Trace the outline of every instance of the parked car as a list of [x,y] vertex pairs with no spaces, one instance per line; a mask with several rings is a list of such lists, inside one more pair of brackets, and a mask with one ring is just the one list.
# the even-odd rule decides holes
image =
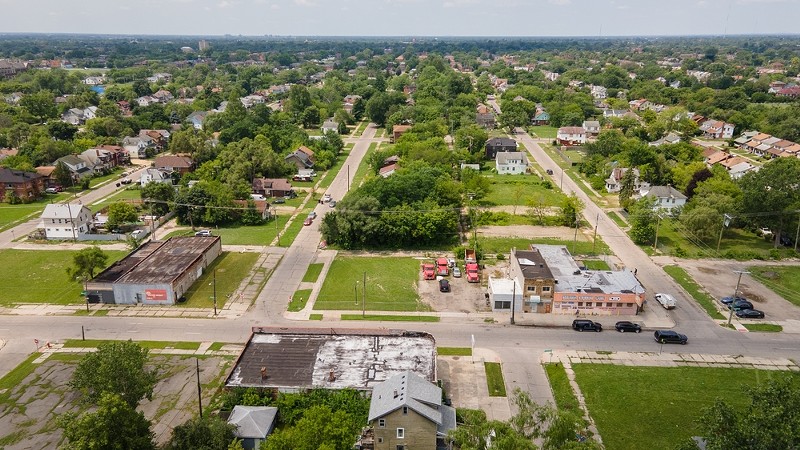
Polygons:
[[335,200],[331,200],[328,204],[329,204],[329,207],[334,208],[336,207],[337,202]]
[[456,262],[454,258],[448,258],[448,265],[451,269],[452,268],[456,267]]
[[271,202],[274,204],[283,204],[287,201],[282,197],[277,197]]
[[54,194],[58,193],[58,190],[54,187],[49,187],[45,189],[45,192],[49,194]]
[[312,219],[312,220],[316,218],[317,217],[317,213],[315,211],[311,211],[308,215],[308,218]]
[[757,234],[766,238],[770,237],[774,234],[772,232],[769,228],[765,227],[764,227],[757,229]]
[[195,236],[202,237],[209,237],[213,236],[211,230],[200,230],[195,233]]
[[321,200],[325,203],[330,202],[332,199],[331,195],[326,193]]
[[736,311],[747,309],[753,309],[753,305],[751,302],[744,300],[738,300],[728,305],[728,308],[733,310]]
[[120,181],[121,184],[127,185],[132,183],[132,180],[128,178],[126,178]]
[[304,176],[296,175],[291,179],[296,182],[309,182],[313,181],[312,177],[308,176]]
[[658,330],[654,332],[654,337],[655,341],[662,344],[669,343],[675,343],[685,345],[688,341],[687,336],[676,332],[671,330]]
[[144,231],[140,229],[137,229],[131,232],[131,237],[137,239],[141,238],[144,233]]
[[439,280],[439,286],[440,292],[450,292],[450,285],[448,280],[446,279],[443,279]]
[[304,222],[303,225],[305,226],[309,226],[313,223],[313,219],[309,217],[307,217]]
[[766,317],[763,311],[751,309],[743,309],[735,311],[736,316],[740,318],[755,318],[760,319]]
[[452,273],[453,277],[460,278],[462,275],[460,268],[458,266],[454,266],[452,270]]
[[779,240],[780,244],[781,245],[785,247],[790,247],[794,245],[794,241],[792,237],[785,233],[781,233]]
[[572,322],[572,328],[580,332],[585,331],[589,331],[602,332],[602,326],[600,323],[589,320],[581,319],[577,319]]
[[615,329],[619,332],[630,332],[641,333],[641,325],[628,321],[620,321],[615,324]]
[[728,297],[724,297],[720,300],[724,305],[728,305],[736,301],[747,301],[747,299],[743,297],[737,296],[726,296]]

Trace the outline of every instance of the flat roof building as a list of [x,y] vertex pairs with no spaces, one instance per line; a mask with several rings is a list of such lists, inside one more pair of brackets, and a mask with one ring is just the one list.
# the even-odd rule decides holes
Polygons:
[[176,303],[188,290],[204,271],[221,253],[221,237],[190,237],[174,237],[166,241],[151,241],[144,244],[123,259],[113,264],[87,283],[87,293],[90,302],[97,302],[123,304],[147,304],[170,305]]
[[250,338],[225,382],[226,387],[255,387],[290,392],[319,388],[336,389],[350,388],[363,391],[371,391],[374,386],[397,374],[409,371],[431,382],[436,380],[436,350],[434,337],[428,333],[397,330],[282,328],[254,327]]

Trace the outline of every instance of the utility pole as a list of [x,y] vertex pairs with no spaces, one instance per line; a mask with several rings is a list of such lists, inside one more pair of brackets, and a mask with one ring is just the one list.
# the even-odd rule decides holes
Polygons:
[[[734,273],[738,273],[738,278],[736,286],[733,297],[734,297],[734,302],[738,295],[741,278],[743,274],[749,274],[752,272],[746,271],[734,271]],[[734,309],[733,301],[729,306],[730,310],[727,325],[729,326],[731,325],[732,317]]]
[[217,313],[217,304],[216,283],[216,269],[214,269],[213,274],[213,298],[214,314],[216,317]]
[[510,324],[513,325],[515,324],[515,308],[516,286],[516,279],[512,278],[512,300],[511,315]]
[[593,256],[595,254],[596,242],[597,238],[597,234],[599,222],[600,213],[598,213],[597,216],[594,230],[594,234],[592,252]]
[[573,255],[575,254],[576,250],[579,221],[580,220],[576,211],[575,224],[575,230],[573,247],[572,251]]
[[202,406],[202,397],[200,380],[199,365],[199,360],[196,356],[196,375],[197,383],[198,399],[199,415],[201,419],[203,417]]
[[365,312],[366,292],[366,270],[363,274],[362,298],[362,318],[365,317]]
[[654,245],[653,247],[654,251],[657,251],[657,247],[659,230],[660,223],[661,217],[658,213],[657,215],[657,223],[655,237]]

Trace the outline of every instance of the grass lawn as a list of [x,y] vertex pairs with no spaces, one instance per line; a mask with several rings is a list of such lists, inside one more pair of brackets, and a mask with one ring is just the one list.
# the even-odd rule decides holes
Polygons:
[[298,290],[293,293],[292,299],[288,306],[288,311],[292,312],[296,312],[302,310],[305,306],[311,294],[312,290],[310,289],[305,289],[303,290]]
[[364,287],[361,285],[365,271],[367,276],[366,287],[366,309],[370,311],[424,311],[428,310],[419,300],[417,289],[421,261],[411,258],[385,257],[337,257],[331,265],[319,295],[315,303],[314,309],[325,310],[361,310]]
[[[224,245],[254,245],[269,246],[277,234],[275,220],[271,220],[262,225],[254,226],[236,225],[224,226],[220,228],[210,228],[213,235],[221,237],[221,240]],[[187,227],[169,233],[166,238],[177,236],[190,236],[194,235],[194,231]],[[282,230],[290,216],[289,214],[278,214],[278,228]],[[197,230],[204,228],[201,226],[196,226]]]
[[309,315],[309,320],[321,321],[323,318],[323,314],[316,313],[313,313]]
[[437,347],[437,352],[439,356],[472,356],[472,349],[467,347]]
[[184,307],[197,307],[213,308],[214,285],[213,278],[216,270],[216,304],[218,309],[222,308],[230,295],[239,287],[241,283],[249,274],[260,254],[254,253],[223,252],[205,271],[186,293],[187,301],[177,306]]
[[723,315],[718,311],[714,303],[714,299],[697,284],[688,274],[683,268],[673,265],[668,265],[663,268],[665,272],[669,275],[690,294],[707,313],[714,319],[724,319]]
[[297,236],[303,227],[303,223],[308,214],[312,211],[315,205],[312,203],[300,212],[292,221],[286,231],[281,234],[279,244],[280,247],[289,247]]
[[744,327],[748,330],[752,332],[782,332],[783,330],[782,325],[770,324],[744,324]]
[[673,448],[699,432],[697,421],[700,417],[702,409],[711,406],[716,398],[721,398],[735,406],[744,407],[748,398],[742,394],[745,389],[765,382],[774,376],[787,374],[752,369],[726,368],[675,367],[669,368],[590,364],[573,364],[576,379],[585,397],[590,414],[595,421],[605,447],[610,450],[640,448],[666,449]]
[[120,175],[124,170],[120,167],[114,169],[114,171],[106,175],[90,178],[89,185],[90,189],[94,189],[100,185],[110,180],[119,179]]
[[547,139],[555,139],[557,135],[557,128],[552,126],[532,126],[528,128],[528,132],[536,135],[537,137]]
[[[200,343],[196,342],[164,341],[135,341],[136,343],[145,348],[152,349],[170,349],[193,350],[199,349]],[[86,340],[76,339],[69,339],[64,342],[64,348],[95,348],[105,342],[110,342],[107,340],[94,340],[90,339]]]
[[[584,236],[579,231],[577,243],[572,240],[567,241],[554,238],[538,238],[534,239],[501,237],[483,238],[479,238],[479,244],[482,246],[484,254],[509,254],[512,247],[519,249],[528,249],[530,244],[537,244],[564,245],[574,255],[587,255],[592,254],[593,244],[591,241],[586,241]],[[610,250],[602,240],[598,238],[594,254],[598,255],[607,254],[611,254]]]
[[[661,253],[687,258],[721,257],[727,259],[745,260],[754,259],[770,259],[773,247],[772,243],[748,231],[740,229],[725,229],[721,239],[719,254],[716,250],[717,243],[715,238],[712,242],[704,242],[697,239],[678,222],[667,219],[660,221],[658,237],[658,248]],[[780,248],[778,254],[784,257],[797,256],[791,248],[787,249]],[[652,255],[652,246],[643,246],[642,249]]]
[[756,266],[748,268],[752,277],[788,301],[796,305],[800,306],[800,267],[796,266],[779,266]]
[[226,343],[222,342],[213,342],[209,348],[207,349],[210,351],[217,351],[221,350],[224,345],[226,345]]
[[324,266],[324,263],[314,263],[310,264],[301,282],[316,282]]
[[[352,167],[350,168],[352,177],[351,189],[357,188],[369,177],[373,177],[376,175],[372,172],[372,168],[368,162],[370,155],[376,151],[377,143],[373,142],[369,146],[361,163],[357,168]],[[390,146],[394,148],[394,145]]]
[[538,176],[528,175],[486,175],[492,184],[490,191],[485,197],[477,201],[480,206],[521,205],[517,213],[524,213],[527,209],[526,205],[530,200],[551,207],[559,205],[564,198],[563,193],[545,186],[549,185],[549,181],[541,181]]
[[90,208],[93,213],[95,213],[112,204],[117,202],[129,200],[141,200],[141,189],[125,189],[118,191],[113,195],[102,200],[102,201],[91,204]]
[[489,396],[494,397],[505,397],[506,395],[504,380],[500,363],[490,362],[484,362],[485,370],[487,381]]
[[582,260],[582,264],[590,270],[598,270],[607,271],[611,269],[608,263],[602,260]]
[[63,192],[56,195],[48,194],[43,198],[31,203],[13,205],[6,203],[0,203],[0,231],[3,231],[16,225],[28,219],[39,216],[47,204],[60,202],[70,198],[72,194]]
[[409,322],[439,322],[440,318],[437,316],[418,316],[396,315],[373,315],[367,314],[362,316],[361,314],[341,314],[340,319],[342,320],[365,321],[386,321]]
[[[21,250],[7,249],[0,251],[0,267],[3,267],[3,289],[0,289],[0,305],[8,306],[17,303],[77,304],[85,303],[85,298],[79,294],[83,289],[81,282],[69,282],[65,269],[72,265],[73,258],[77,251],[59,250]],[[104,250],[109,265],[123,257],[128,252]]]
[[606,213],[616,224],[618,226],[623,229],[628,227],[628,224],[624,220],[619,214],[618,212],[614,211],[610,211]]
[[580,413],[581,414],[578,400],[569,383],[567,375],[562,365],[557,363],[544,364],[546,372],[554,397],[557,409]]
[[[344,165],[345,161],[349,155],[352,148],[352,146],[345,146],[338,156],[336,161],[334,165],[324,174],[322,179],[320,180],[318,189],[322,191],[322,192],[330,186]],[[352,171],[356,168],[351,168]]]

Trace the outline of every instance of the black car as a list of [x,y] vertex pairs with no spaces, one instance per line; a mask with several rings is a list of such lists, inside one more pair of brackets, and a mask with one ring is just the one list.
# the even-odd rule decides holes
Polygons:
[[753,305],[751,302],[744,300],[738,300],[728,305],[728,308],[733,310],[736,311],[747,309],[753,309]]
[[620,321],[615,324],[615,329],[619,332],[630,332],[641,333],[641,325],[628,321]]
[[450,286],[449,281],[445,279],[441,279],[440,281],[439,279],[439,286],[440,292],[450,292]]
[[655,341],[662,344],[669,343],[674,343],[681,344],[685,345],[688,341],[687,336],[676,332],[671,330],[657,330],[654,334]]
[[763,311],[751,309],[742,309],[735,312],[736,316],[740,318],[756,318],[760,319],[766,317]]
[[572,328],[580,332],[585,331],[589,331],[602,332],[602,326],[600,323],[589,320],[581,319],[575,319],[572,324]]
[[726,296],[728,297],[724,297],[720,300],[722,304],[727,305],[728,305],[736,301],[747,301],[747,299],[743,297],[739,296]]

